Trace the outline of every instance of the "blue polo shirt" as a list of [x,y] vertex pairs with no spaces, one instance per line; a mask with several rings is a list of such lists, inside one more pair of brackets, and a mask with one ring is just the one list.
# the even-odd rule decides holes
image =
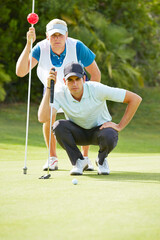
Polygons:
[[[86,67],[90,65],[94,61],[95,57],[95,55],[85,44],[78,40],[76,46],[77,58],[79,63],[84,67]],[[61,54],[60,56],[56,55],[51,48],[51,59],[52,63],[55,67],[59,67],[61,66],[66,55],[66,46],[65,49]],[[40,58],[40,48],[38,44],[38,42],[32,50],[32,57],[34,57],[38,62]]]
[[81,127],[85,129],[90,129],[94,127],[102,125],[104,123],[112,120],[112,118],[109,112],[107,107],[106,100],[117,102],[123,102],[125,97],[126,91],[127,90],[116,88],[110,87],[106,85],[102,84],[98,82],[94,82],[88,81],[90,82],[85,82],[83,85],[83,94],[80,102],[74,99],[70,93],[70,92],[66,85],[63,85],[63,86],[59,91],[55,93],[54,104],[53,102],[52,107],[56,109],[58,111],[61,107],[66,115],[67,115],[68,119]]

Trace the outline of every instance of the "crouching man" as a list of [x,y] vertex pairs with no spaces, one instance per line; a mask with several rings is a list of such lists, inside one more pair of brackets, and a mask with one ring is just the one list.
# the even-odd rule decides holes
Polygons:
[[[65,66],[64,70],[65,84],[55,95],[53,107],[53,116],[61,107],[69,120],[60,120],[55,122],[52,129],[55,135],[57,140],[63,149],[65,149],[74,168],[70,172],[71,175],[82,175],[84,170],[87,166],[87,162],[77,146],[90,145],[99,145],[99,150],[96,162],[98,169],[98,174],[108,175],[110,172],[107,160],[108,154],[114,149],[117,144],[118,138],[118,132],[122,131],[132,119],[139,105],[142,100],[141,97],[134,93],[123,89],[110,87],[106,85],[96,82],[85,82],[84,70],[79,63],[70,63]],[[47,82],[48,86],[39,108],[38,117],[40,122],[46,122],[50,117],[50,107],[49,103],[50,97],[50,82],[52,78],[56,82],[56,73],[51,68]],[[124,114],[120,122],[117,124],[113,122],[107,107],[106,100],[109,101],[119,102],[127,104]]]

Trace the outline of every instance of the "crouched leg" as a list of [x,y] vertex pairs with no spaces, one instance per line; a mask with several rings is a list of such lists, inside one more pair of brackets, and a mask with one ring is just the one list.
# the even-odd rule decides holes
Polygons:
[[74,166],[78,158],[79,159],[83,159],[83,158],[82,154],[77,146],[77,142],[80,141],[79,139],[81,135],[81,134],[79,135],[80,128],[75,124],[68,120],[57,120],[53,125],[52,130],[55,135],[58,142],[61,146],[64,150],[65,149],[69,157],[72,164]]

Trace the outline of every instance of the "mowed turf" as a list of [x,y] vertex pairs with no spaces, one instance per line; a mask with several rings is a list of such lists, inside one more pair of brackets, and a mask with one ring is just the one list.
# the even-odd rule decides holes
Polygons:
[[[59,170],[51,173],[51,179],[46,180],[38,179],[43,173],[41,170],[44,162],[45,149],[36,147],[29,147],[28,166],[28,175],[23,175],[22,170],[23,152],[21,147],[15,147],[11,146],[8,150],[7,156],[3,155],[3,159],[0,170],[1,193],[0,202],[1,207],[0,216],[0,239],[14,239],[18,240],[25,239],[41,240],[42,239],[94,239],[154,239],[158,240],[160,237],[160,219],[159,215],[160,211],[160,166],[159,168],[160,155],[156,154],[111,154],[109,160],[111,172],[110,176],[98,176],[96,171],[92,172],[85,172],[83,176],[78,176],[78,185],[72,185],[73,176],[69,176],[69,171],[71,167],[67,158],[61,149],[59,152],[61,159],[59,166]],[[93,163],[95,155],[90,153]],[[38,159],[38,155],[40,160],[35,160],[34,158]]]
[[[26,108],[24,104],[1,106],[0,117],[0,225],[0,239],[5,240],[39,240],[43,239],[70,240],[75,239],[94,240],[104,240],[109,239],[122,240],[142,240],[151,239],[156,240],[160,239],[160,154],[158,129],[158,125],[153,121],[153,126],[148,124],[150,120],[144,125],[138,120],[144,117],[145,123],[147,120],[144,112],[145,106],[145,100],[144,104],[131,124],[120,134],[118,146],[110,155],[108,159],[111,172],[110,176],[97,176],[96,167],[94,162],[97,156],[97,147],[91,147],[89,155],[95,167],[95,172],[84,172],[84,176],[78,176],[78,185],[73,185],[71,180],[75,177],[69,175],[69,172],[72,167],[65,152],[58,145],[59,166],[59,170],[51,173],[51,178],[47,180],[39,179],[40,176],[44,174],[42,167],[46,160],[48,155],[43,139],[41,125],[37,121],[37,106],[31,106],[30,120],[27,163],[28,174],[24,176],[22,168],[24,164],[25,138],[25,128]],[[159,120],[155,118],[157,124]],[[146,150],[146,146],[151,147]],[[154,118],[154,112],[151,117]],[[143,110],[143,114],[139,113]]]

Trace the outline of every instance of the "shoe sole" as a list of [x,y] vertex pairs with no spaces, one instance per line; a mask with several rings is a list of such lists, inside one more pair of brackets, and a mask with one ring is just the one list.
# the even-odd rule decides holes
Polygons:
[[95,170],[91,168],[87,168],[87,169],[84,170],[86,171],[93,171]]
[[109,175],[111,173],[96,173],[99,175]]
[[[49,171],[53,171],[58,170],[58,167],[55,167],[55,169],[50,169],[49,167]],[[48,171],[48,168],[44,168],[46,169],[43,169],[43,171]]]
[[70,175],[83,175],[81,173],[77,173],[73,172],[74,173],[70,173]]

